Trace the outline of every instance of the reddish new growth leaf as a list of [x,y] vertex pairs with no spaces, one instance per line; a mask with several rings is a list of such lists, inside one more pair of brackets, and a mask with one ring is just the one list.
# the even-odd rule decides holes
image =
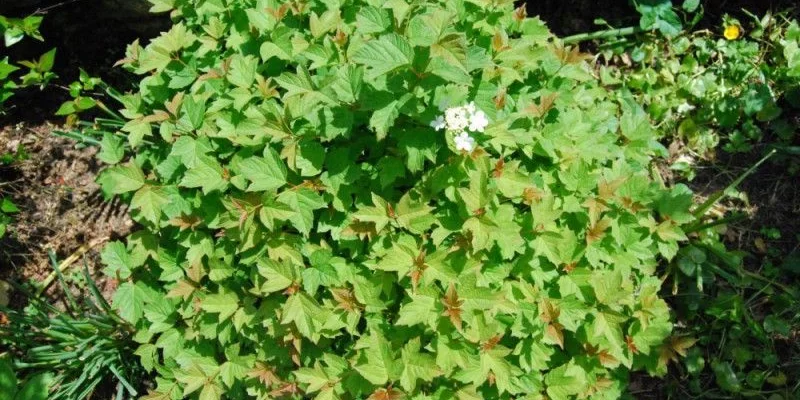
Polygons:
[[583,61],[589,60],[593,58],[592,54],[584,53],[580,52],[580,48],[577,46],[570,46],[554,45],[552,48],[553,53],[557,56],[562,63],[566,65],[573,64],[577,64]]
[[610,182],[603,180],[598,184],[598,196],[600,200],[605,201],[610,200],[616,197],[616,192],[626,179],[625,177],[621,177],[614,180]]
[[339,30],[338,28],[336,33],[332,39],[333,42],[339,46],[342,47],[347,43],[348,37],[346,33],[340,29]]
[[164,393],[157,391],[149,390],[147,395],[144,396],[139,399],[142,400],[170,400],[172,399],[172,395],[168,392],[169,393]]
[[247,219],[249,214],[248,209],[245,203],[238,199],[232,199],[232,203],[239,213],[238,224],[238,228],[241,230],[244,223]]
[[609,354],[607,350],[601,350],[596,356],[600,362],[603,366],[609,368],[613,368],[619,365],[619,361],[613,355]]
[[564,264],[562,268],[564,272],[568,274],[574,270],[576,268],[577,264],[576,262],[572,262],[570,263]]
[[487,382],[488,382],[490,386],[495,386],[496,378],[495,374],[493,372],[489,372],[487,376]]
[[330,288],[331,292],[334,299],[337,303],[337,308],[344,310],[348,312],[357,312],[364,307],[360,304],[359,304],[353,292],[346,288]]
[[610,379],[601,375],[600,377],[597,377],[595,383],[587,388],[585,392],[583,397],[590,397],[600,392],[602,392],[612,387],[614,382]]
[[462,249],[467,251],[471,251],[472,231],[467,231],[460,234],[457,234],[454,239],[454,243],[452,247],[452,250]]
[[203,267],[201,262],[196,262],[191,264],[187,270],[187,278],[193,283],[197,286],[201,281],[204,276],[205,278],[206,272]]
[[419,282],[428,266],[425,262],[426,252],[424,249],[421,249],[415,260],[412,268],[408,274],[410,276],[413,290],[416,291]]
[[177,281],[175,286],[167,293],[166,298],[175,298],[179,297],[187,300],[194,292],[197,288],[196,285],[191,282],[184,279],[180,279],[182,280]]
[[139,44],[139,39],[137,39],[130,45],[130,53],[126,57],[115,62],[113,66],[114,67],[128,63],[134,63],[139,61],[139,55],[141,47]]
[[265,79],[258,74],[256,78],[257,82],[259,91],[265,99],[266,98],[279,97],[280,94],[277,89],[277,85],[273,86],[271,78]]
[[459,298],[454,284],[451,283],[444,297],[441,301],[445,308],[442,314],[443,316],[447,316],[456,328],[460,331],[462,328],[462,316],[461,318],[462,311],[461,307],[464,301]]
[[369,396],[367,400],[399,400],[405,398],[405,394],[399,390],[391,387],[387,388],[379,388]]
[[637,347],[634,342],[632,337],[628,334],[625,338],[625,341],[628,349],[632,354],[636,354],[639,352]]
[[290,357],[294,364],[298,366],[303,366],[300,360],[300,356],[302,352],[302,337],[295,329],[291,329],[283,338],[283,346],[289,346]]
[[482,351],[486,352],[487,351],[491,350],[498,345],[504,335],[495,335],[495,336],[484,342],[481,346]]
[[283,3],[278,9],[274,9],[270,7],[265,8],[267,9],[265,10],[279,22],[283,19],[289,10],[290,4],[288,3]]
[[527,16],[527,13],[525,4],[524,4],[519,7],[515,9],[513,15],[513,19],[518,22],[520,22],[524,21]]
[[528,187],[523,190],[523,202],[529,205],[540,202],[543,197],[543,193],[538,188],[532,187]]
[[659,365],[666,365],[669,361],[678,362],[680,357],[686,357],[686,351],[696,343],[697,339],[689,337],[671,336],[668,341],[661,346],[659,353]]
[[600,215],[604,212],[608,210],[608,206],[604,200],[597,198],[588,198],[582,205],[588,209],[589,216],[590,222],[591,220],[593,225]]
[[502,176],[503,175],[504,167],[504,161],[501,157],[496,163],[492,173],[493,178],[498,178]]
[[300,291],[300,284],[296,282],[292,282],[292,284],[283,291],[283,294],[290,296]]
[[295,187],[296,189],[305,188],[318,192],[322,192],[326,190],[326,186],[318,179],[314,179],[312,180],[305,180],[299,185]]
[[[184,96],[184,92],[177,92],[171,100],[164,103],[167,110],[172,116],[177,117],[179,116],[180,107],[183,101]],[[216,71],[217,70],[211,70]]]
[[214,79],[222,78],[224,76],[222,72],[216,69],[212,69],[207,72],[199,76],[197,79],[202,82],[203,81]]
[[481,147],[476,147],[469,155],[472,160],[476,160],[486,156],[489,154]]
[[178,217],[174,218],[169,221],[172,226],[176,226],[182,231],[188,229],[193,229],[199,225],[203,221],[199,217],[186,215],[185,214]]
[[536,118],[540,118],[544,116],[553,108],[557,95],[556,93],[552,93],[541,97],[538,104],[532,103],[526,108],[526,111],[531,114]]
[[605,235],[605,231],[610,227],[611,221],[606,218],[602,218],[601,220],[596,222],[595,224],[591,224],[586,234],[586,239],[587,245],[597,241],[601,240]]
[[166,121],[170,119],[170,115],[166,112],[162,110],[155,110],[152,115],[145,116],[140,120],[147,123],[153,123]]
[[543,299],[540,303],[540,310],[541,308],[540,319],[546,324],[545,331],[545,335],[559,345],[563,350],[564,346],[563,327],[557,320],[557,319],[560,314],[560,310],[547,299]]
[[622,204],[622,205],[632,213],[637,213],[645,208],[644,206],[630,198],[626,196],[621,198]]
[[[507,92],[506,88],[502,88],[500,89],[499,89],[497,94],[493,99],[496,109],[499,110],[503,109],[505,107],[506,101]],[[506,49],[509,46],[505,46]]]
[[302,391],[296,383],[292,382],[290,383],[284,383],[283,385],[269,393],[270,396],[282,398],[285,397],[291,397],[302,393]]
[[256,379],[265,386],[269,387],[273,385],[282,383],[282,381],[276,374],[275,368],[271,367],[267,364],[265,362],[257,361],[253,369],[248,372],[248,377],[254,378]]
[[304,13],[309,5],[308,3],[307,3],[303,0],[293,0],[289,2],[288,3],[294,15],[300,15]]
[[[492,48],[496,54],[510,48],[508,45],[508,36],[503,30],[497,29],[492,39]],[[502,94],[505,96],[505,93]]]

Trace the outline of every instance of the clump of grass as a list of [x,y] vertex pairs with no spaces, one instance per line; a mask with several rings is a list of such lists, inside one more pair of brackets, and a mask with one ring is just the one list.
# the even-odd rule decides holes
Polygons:
[[[115,382],[116,400],[135,398],[139,394],[136,388],[142,381],[145,373],[138,362],[133,362],[135,345],[132,339],[134,329],[115,314],[101,294],[84,264],[82,279],[90,294],[81,299],[75,299],[58,266],[52,253],[51,260],[63,290],[65,306],[63,310],[49,303],[47,298],[29,295],[29,305],[22,310],[0,308],[5,317],[0,326],[0,346],[9,349],[13,362],[13,368],[22,376],[33,376],[42,372],[50,373],[52,377],[49,387],[49,400],[78,400],[87,398],[97,391]],[[28,293],[24,288],[17,286],[17,290]]]

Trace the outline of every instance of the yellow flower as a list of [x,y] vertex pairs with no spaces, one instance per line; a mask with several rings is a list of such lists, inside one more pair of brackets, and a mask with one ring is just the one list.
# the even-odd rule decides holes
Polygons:
[[741,34],[741,29],[738,25],[734,24],[730,24],[725,27],[723,35],[728,40],[735,40],[739,38]]

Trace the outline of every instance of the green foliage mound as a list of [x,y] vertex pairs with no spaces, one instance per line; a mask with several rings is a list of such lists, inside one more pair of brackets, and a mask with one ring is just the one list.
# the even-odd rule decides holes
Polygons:
[[[113,306],[136,327],[141,363],[159,376],[148,399],[291,398],[345,399],[442,398],[618,398],[632,369],[663,373],[674,342],[668,307],[657,295],[662,282],[653,274],[660,257],[673,258],[684,235],[680,226],[690,220],[691,193],[684,186],[668,190],[649,178],[651,155],[661,151],[644,110],[601,87],[580,52],[562,47],[540,20],[527,18],[508,1],[392,1],[152,0],[154,11],[171,11],[174,27],[147,45],[131,44],[123,65],[143,77],[138,92],[122,96],[125,136],[105,135],[100,158],[110,164],[99,179],[106,193],[130,198],[133,217],[144,229],[103,251],[108,273],[121,279]],[[128,146],[136,153],[125,160]]]

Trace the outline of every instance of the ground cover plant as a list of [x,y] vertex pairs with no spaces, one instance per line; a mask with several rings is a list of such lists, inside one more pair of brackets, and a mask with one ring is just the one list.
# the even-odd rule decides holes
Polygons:
[[107,272],[121,280],[113,305],[137,330],[141,363],[159,376],[149,398],[230,398],[282,396],[328,398],[511,398],[620,397],[631,369],[663,374],[669,359],[686,351],[693,339],[673,335],[668,307],[657,295],[662,282],[654,275],[658,260],[673,258],[684,235],[680,225],[691,222],[692,193],[683,185],[668,189],[650,178],[650,157],[665,150],[656,142],[646,113],[630,98],[620,101],[594,78],[583,54],[558,42],[542,22],[507,2],[295,2],[251,1],[235,2],[157,1],[152,10],[172,13],[174,27],[148,44],[132,43],[122,64],[143,77],[138,92],[119,97],[123,137],[107,133],[101,141],[101,159],[110,165],[99,178],[107,194],[129,197],[133,216],[145,229],[104,249]]
[[[0,117],[6,112],[5,105],[18,89],[33,85],[44,85],[55,76],[51,71],[55,55],[55,48],[41,56],[37,61],[11,61],[7,56],[0,59]],[[6,48],[15,45],[26,37],[43,40],[38,28],[42,20],[42,16],[30,16],[22,19],[8,18],[0,15],[0,32],[3,36],[3,43]],[[0,185],[0,239],[6,234],[7,228],[12,221],[13,214],[18,212],[18,208],[4,193]],[[24,149],[21,148],[12,153],[0,152],[0,169],[24,156]],[[28,73],[20,75],[20,67],[28,67]]]
[[[708,180],[710,176],[739,182],[759,167],[773,170],[765,174],[769,182],[755,182],[749,187],[768,186],[796,173],[798,136],[796,132],[797,46],[797,24],[793,10],[755,15],[745,10],[735,10],[736,16],[726,14],[715,20],[692,18],[695,28],[633,37],[607,36],[598,45],[600,54],[613,63],[600,67],[599,74],[605,84],[627,88],[643,104],[659,128],[657,132],[670,146],[669,167],[685,179]],[[674,312],[677,323],[685,326],[698,341],[668,379],[660,396],[795,398],[798,392],[798,347],[796,333],[800,320],[796,311],[798,295],[797,230],[791,222],[780,229],[763,223],[774,216],[755,215],[751,202],[764,205],[766,213],[775,208],[733,185],[724,190],[731,197],[710,213],[710,218],[685,229],[691,239],[665,271],[665,297]],[[793,203],[791,193],[786,198],[769,203]],[[764,155],[770,159],[767,165],[758,160]],[[611,33],[635,34],[631,29]],[[574,35],[580,39],[599,35]],[[708,166],[708,160],[720,160]],[[763,195],[767,187],[756,191]],[[719,182],[711,187],[722,188]]]
[[763,149],[765,143],[782,151],[775,160],[783,160],[793,172],[797,167],[796,154],[797,136],[794,124],[798,106],[798,86],[800,82],[800,60],[797,49],[800,42],[800,27],[789,12],[757,16],[745,11],[741,20],[727,14],[710,29],[678,30],[670,31],[670,37],[656,36],[634,40],[610,40],[602,45],[601,53],[606,60],[612,60],[615,64],[601,68],[600,73],[605,84],[622,86],[632,91],[658,124],[660,133],[683,144],[688,150],[675,168],[691,179],[695,170],[691,165],[695,160],[714,158],[717,148],[734,154]]

